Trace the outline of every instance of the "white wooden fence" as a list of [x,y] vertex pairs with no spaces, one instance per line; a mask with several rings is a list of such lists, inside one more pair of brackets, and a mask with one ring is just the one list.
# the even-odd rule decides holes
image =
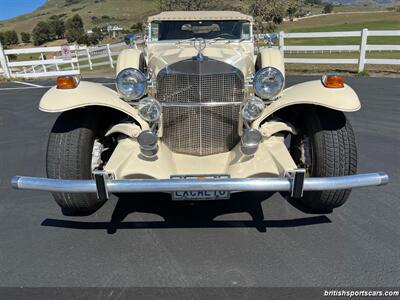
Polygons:
[[[10,49],[4,50],[0,43],[0,60],[3,76],[7,78],[14,78],[27,77],[32,78],[53,76],[72,75],[76,75],[80,74],[79,65],[79,60],[76,54],[78,50],[86,48],[75,45],[69,46],[68,50],[70,54],[68,57],[55,58],[47,59],[46,54],[57,52],[61,52],[65,47],[58,46],[53,47]],[[39,59],[23,61],[16,61],[14,62],[9,60],[9,55],[25,55],[27,54],[31,54]],[[64,65],[64,68],[60,69],[60,65]],[[66,64],[70,67],[65,67]]]
[[[325,58],[291,58],[285,57],[285,63],[308,64],[328,64],[332,65],[347,64],[351,64],[358,65],[358,71],[363,72],[366,64],[391,65],[400,65],[400,43],[396,45],[377,45],[367,44],[368,36],[396,36],[400,37],[400,30],[384,31],[370,31],[366,28],[361,31],[329,32],[297,33],[291,33],[279,32],[279,47],[284,54],[293,53],[300,53],[309,54],[311,53],[358,52],[358,58],[351,59],[345,58],[341,59]],[[0,75],[9,78],[19,78],[17,77],[30,78],[80,74],[82,68],[87,68],[92,69],[99,66],[103,66],[107,65],[113,68],[119,53],[126,47],[125,43],[118,43],[116,44],[110,44],[94,47],[80,46],[76,45],[68,46],[48,47],[20,49],[11,49],[3,50],[0,43]],[[285,40],[290,39],[306,39],[327,38],[342,37],[360,37],[361,41],[359,45],[339,45],[317,46],[299,46],[285,45]],[[399,51],[399,59],[373,59],[365,57],[368,51]],[[17,61],[14,62],[9,60],[9,55],[22,55],[25,54],[31,54],[39,58],[35,60]],[[49,59],[46,54],[57,54]],[[66,51],[69,55],[65,55]]]
[[[368,37],[373,36],[400,36],[400,30],[387,31],[370,31],[366,28],[361,31],[327,32],[299,33],[291,33],[279,32],[279,45],[282,52],[287,53],[298,53],[349,52],[359,52],[359,57],[356,59],[337,59],[327,58],[323,59],[317,58],[285,58],[285,63],[314,64],[329,64],[333,65],[342,64],[358,64],[358,71],[363,72],[366,64],[391,65],[400,65],[400,52],[399,53],[399,59],[374,59],[366,58],[367,51],[400,51],[400,47],[400,43],[396,45],[373,45],[367,43]],[[328,38],[341,37],[361,37],[361,41],[359,45],[341,45],[319,46],[285,46],[285,39],[312,38]]]
[[[66,46],[44,47],[16,49],[8,49],[4,50],[0,43],[0,75],[9,78],[31,78],[46,77],[68,75],[77,75],[81,73],[81,69],[86,68],[92,69],[98,66],[109,65],[112,69],[116,62],[116,58],[123,48],[127,47],[125,43],[118,43],[116,44],[109,44],[96,47],[81,46],[77,45]],[[32,57],[37,57],[37,59],[20,61],[10,61],[9,55],[26,55],[28,54]],[[48,58],[47,55],[52,55],[52,58]]]

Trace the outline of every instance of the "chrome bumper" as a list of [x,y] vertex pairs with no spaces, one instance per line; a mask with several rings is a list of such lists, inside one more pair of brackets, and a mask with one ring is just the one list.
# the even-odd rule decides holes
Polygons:
[[[297,185],[293,177],[287,177],[283,178],[255,178],[235,179],[231,178],[221,179],[171,179],[121,180],[109,180],[105,179],[102,187],[106,194],[111,193],[161,192],[192,191],[264,191],[291,192]],[[29,190],[36,190],[54,192],[85,193],[97,193],[99,196],[99,183],[94,180],[71,180],[53,179],[33,177],[26,177],[14,176],[11,181],[12,186],[16,189]],[[302,181],[301,191],[316,191],[346,189],[353,188],[384,185],[390,181],[387,173],[377,173],[361,174],[348,176],[316,178],[306,178]]]

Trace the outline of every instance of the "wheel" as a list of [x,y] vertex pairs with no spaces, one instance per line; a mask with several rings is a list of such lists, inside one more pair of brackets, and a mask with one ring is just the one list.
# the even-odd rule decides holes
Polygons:
[[[343,176],[356,174],[357,168],[357,152],[354,134],[351,125],[343,113],[324,108],[314,108],[303,111],[302,120],[302,129],[303,133],[292,138],[291,147],[291,154],[298,166],[306,169],[306,176],[317,177],[324,177]],[[306,191],[301,199],[290,199],[293,201],[300,201],[302,205],[312,212],[317,213],[327,213],[344,204],[350,195],[351,189],[345,190],[319,191]]]
[[[46,165],[47,175],[49,178],[62,179],[91,179],[93,168],[98,167],[100,159],[102,147],[100,141],[102,133],[96,121],[101,119],[87,113],[83,110],[63,112],[56,121],[50,133],[47,150]],[[53,196],[65,215],[86,215],[94,212],[103,205],[105,201],[99,200],[96,194],[76,193],[53,193]]]

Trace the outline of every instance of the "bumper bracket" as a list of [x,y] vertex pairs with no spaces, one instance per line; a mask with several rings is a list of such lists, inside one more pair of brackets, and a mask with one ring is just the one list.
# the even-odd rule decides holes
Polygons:
[[292,198],[299,198],[303,197],[304,186],[305,174],[305,169],[294,169],[296,170],[287,173],[287,175],[291,181],[291,189],[290,193]]

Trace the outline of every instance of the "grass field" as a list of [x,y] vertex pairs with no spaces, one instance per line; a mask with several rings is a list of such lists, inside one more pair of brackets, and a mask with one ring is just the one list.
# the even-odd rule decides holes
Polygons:
[[[287,22],[278,28],[279,31],[290,32],[322,32],[345,31],[360,31],[365,28],[372,30],[400,30],[400,13],[392,12],[381,12],[379,13],[369,13],[330,15],[301,20],[293,22]],[[347,37],[345,38],[330,38],[286,39],[285,42],[286,45],[360,45],[360,37]],[[400,37],[368,37],[368,44],[400,44]]]
[[[338,53],[336,52],[332,53],[328,53],[323,53],[286,53],[284,57],[291,58],[321,58],[342,59],[340,58],[346,59],[359,58],[360,55],[359,52],[344,52]],[[375,51],[366,53],[366,58],[375,59],[400,59],[400,55],[399,51],[383,51],[379,52]]]
[[368,28],[372,30],[379,30],[400,29],[400,13],[396,12],[391,12],[368,12],[356,13],[334,14],[327,15],[290,22],[286,22],[279,27],[280,30],[291,32],[329,31],[343,31],[360,30],[364,28]]

